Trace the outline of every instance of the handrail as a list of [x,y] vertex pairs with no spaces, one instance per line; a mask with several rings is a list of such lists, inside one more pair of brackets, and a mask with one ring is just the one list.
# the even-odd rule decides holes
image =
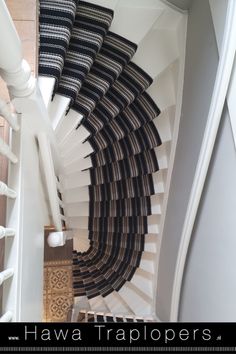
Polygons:
[[4,195],[8,197],[13,199],[16,198],[17,194],[14,190],[10,189],[4,182],[0,181],[0,195]]
[[63,227],[62,226],[62,219],[63,221],[65,216],[61,215],[59,198],[58,197],[58,191],[57,186],[58,182],[55,173],[53,159],[50,144],[47,135],[43,133],[38,134],[38,139],[41,159],[42,161],[45,178],[48,195],[53,222],[55,227],[56,231],[62,231]]
[[18,159],[15,154],[11,151],[10,146],[6,143],[4,141],[0,136],[0,153],[6,157],[13,163],[17,163],[18,161]]
[[0,239],[4,238],[5,237],[11,237],[15,235],[15,230],[10,228],[6,228],[2,226],[0,226]]
[[14,131],[18,131],[19,129],[19,125],[17,121],[17,114],[10,111],[9,104],[7,104],[4,100],[0,99],[0,115],[7,121]]

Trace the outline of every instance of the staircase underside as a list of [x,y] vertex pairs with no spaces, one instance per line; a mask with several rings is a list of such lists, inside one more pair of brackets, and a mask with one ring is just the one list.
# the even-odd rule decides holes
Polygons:
[[39,85],[55,131],[63,168],[58,178],[67,228],[74,230],[73,273],[73,282],[75,305],[81,309],[88,321],[87,311],[102,312],[103,320],[106,313],[134,316],[154,315],[158,262],[165,205],[168,195],[167,181],[175,146],[173,142],[178,119],[176,107],[182,102],[177,102],[183,43],[183,15],[164,5],[161,1],[103,0],[98,1],[54,0],[40,0],[40,32]]

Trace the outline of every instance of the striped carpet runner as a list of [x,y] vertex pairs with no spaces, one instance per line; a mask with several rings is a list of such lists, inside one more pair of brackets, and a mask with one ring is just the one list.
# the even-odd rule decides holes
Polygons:
[[[54,93],[69,97],[70,103],[68,108],[83,116],[82,120],[78,119],[77,132],[83,127],[88,133],[83,143],[90,145],[92,153],[90,157],[82,156],[84,160],[89,158],[88,169],[90,180],[87,187],[89,192],[87,227],[90,246],[86,252],[73,251],[73,277],[74,295],[92,298],[99,295],[106,296],[114,291],[118,291],[126,282],[131,280],[140,263],[145,243],[145,237],[149,232],[149,222],[156,199],[155,177],[160,168],[157,149],[163,142],[157,128],[157,120],[160,110],[146,91],[152,83],[152,78],[131,60],[137,49],[137,45],[109,30],[113,17],[112,10],[83,1],[69,0],[40,0],[40,37],[39,74],[56,78]],[[78,158],[78,172],[83,169]],[[81,222],[78,218],[78,229]]]

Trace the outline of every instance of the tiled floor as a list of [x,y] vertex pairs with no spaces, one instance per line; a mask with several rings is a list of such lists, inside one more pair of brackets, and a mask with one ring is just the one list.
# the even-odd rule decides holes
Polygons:
[[73,297],[72,274],[72,257],[73,241],[71,240],[67,241],[65,246],[54,248],[49,247],[46,240],[49,232],[45,230],[45,239],[44,262],[44,309],[43,322],[66,322],[69,309],[70,309],[73,303],[74,295]]
[[[37,58],[36,52],[37,44],[37,14],[36,10],[37,4],[37,0],[6,0],[6,3],[13,19],[20,38],[22,42],[23,54],[24,58],[28,61],[31,67],[33,75],[35,74],[37,65],[36,66]],[[0,155],[0,180],[7,182],[7,160]],[[5,223],[6,198],[0,195],[0,225],[4,225]],[[4,119],[0,118],[0,136],[6,141],[8,141],[8,126]],[[9,97],[7,89],[5,83],[0,79],[0,98],[6,100],[4,101],[9,102]],[[3,268],[4,256],[4,240],[0,240],[0,272]],[[1,296],[2,296],[0,287],[0,313],[1,311]]]

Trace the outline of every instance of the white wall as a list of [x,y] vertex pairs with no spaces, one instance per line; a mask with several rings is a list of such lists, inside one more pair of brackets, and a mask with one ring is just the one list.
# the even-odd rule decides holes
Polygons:
[[215,30],[217,43],[219,51],[220,53],[222,44],[223,39],[224,29],[225,24],[228,1],[229,0],[209,0],[213,21],[214,26]]
[[192,238],[184,280],[184,284],[181,298],[180,321],[215,321],[219,322],[230,321],[236,321],[236,219],[236,155],[228,113],[225,109],[217,140],[201,203]]
[[185,80],[184,87],[182,113],[181,117],[179,135],[173,172],[163,238],[161,249],[158,278],[157,299],[157,314],[161,320],[168,321],[170,317],[171,296],[175,269],[180,239],[192,183],[205,127],[218,64],[218,54],[211,14],[208,0],[203,1],[194,0],[189,11],[186,56]]

